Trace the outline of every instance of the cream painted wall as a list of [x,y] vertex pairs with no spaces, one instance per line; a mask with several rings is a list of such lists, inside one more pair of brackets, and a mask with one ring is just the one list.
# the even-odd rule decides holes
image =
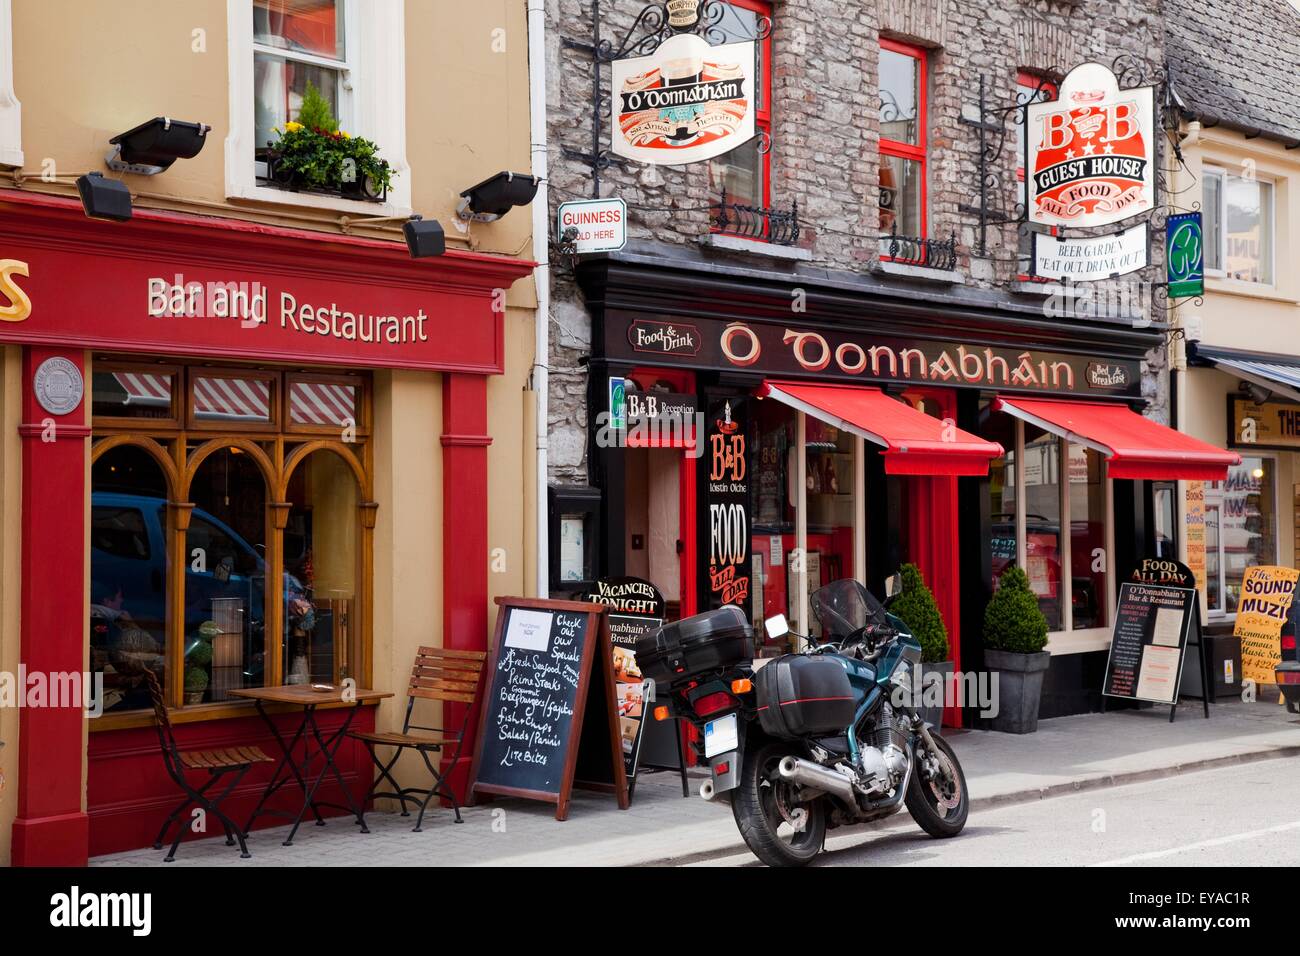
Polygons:
[[[20,604],[19,550],[20,546],[20,444],[17,427],[20,415],[21,349],[4,345],[0,350],[0,672],[17,675],[20,659],[19,610]],[[17,808],[17,779],[19,711],[15,708],[0,708],[0,740],[6,745],[0,749],[0,854],[0,865],[9,865],[12,827]]]

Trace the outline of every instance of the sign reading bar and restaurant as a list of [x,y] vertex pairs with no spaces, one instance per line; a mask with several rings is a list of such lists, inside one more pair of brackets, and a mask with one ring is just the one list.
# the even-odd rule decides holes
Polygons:
[[1110,225],[1155,208],[1155,163],[1154,88],[1148,87],[1120,90],[1114,72],[1099,63],[1086,63],[1074,68],[1062,81],[1058,100],[1028,104],[1025,163],[1029,221],[1051,226],[1090,227]]
[[754,95],[755,50],[753,41],[711,45],[696,33],[681,33],[668,38],[649,56],[616,59],[612,63],[611,150],[617,155],[649,164],[676,165],[708,160],[736,148],[755,136]]
[[1148,230],[1144,222],[1109,236],[1073,238],[1054,238],[1033,232],[1034,274],[1040,277],[1059,280],[1092,281],[1118,277],[1144,268],[1148,263]]
[[794,324],[713,320],[694,316],[690,323],[610,311],[605,322],[605,348],[608,358],[686,368],[746,370],[775,375],[868,383],[886,382],[979,387],[1112,398],[1135,397],[1140,394],[1140,375],[1136,360],[1106,358],[984,344],[899,338],[821,326],[814,328]]

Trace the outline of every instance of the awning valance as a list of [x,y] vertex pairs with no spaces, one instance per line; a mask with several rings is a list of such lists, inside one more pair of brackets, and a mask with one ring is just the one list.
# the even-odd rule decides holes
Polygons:
[[759,392],[836,427],[841,428],[883,447],[885,471],[890,474],[959,476],[987,474],[990,460],[1003,455],[1001,444],[985,440],[923,413],[873,387],[811,384],[783,381],[765,381]]
[[1240,455],[1208,444],[1146,418],[1122,404],[1050,399],[999,397],[994,407],[1052,433],[1096,450],[1107,457],[1109,474],[1111,478],[1165,480],[1225,480],[1228,466],[1240,463]]
[[1300,357],[1294,357],[1218,349],[1197,345],[1195,352],[1197,358],[1211,363],[1223,371],[1265,388],[1293,401],[1300,401]]

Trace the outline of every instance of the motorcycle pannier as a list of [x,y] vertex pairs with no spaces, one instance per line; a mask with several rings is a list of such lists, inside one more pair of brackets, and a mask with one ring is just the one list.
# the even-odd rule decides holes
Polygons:
[[636,647],[636,663],[643,677],[651,679],[661,686],[671,686],[684,682],[697,674],[730,666],[753,657],[753,631],[742,609],[732,604],[716,610],[692,616],[666,625],[638,639]]
[[833,660],[801,655],[785,655],[769,662],[756,672],[755,683],[760,724],[765,732],[777,738],[787,739],[844,732],[854,719],[854,695],[845,669]]

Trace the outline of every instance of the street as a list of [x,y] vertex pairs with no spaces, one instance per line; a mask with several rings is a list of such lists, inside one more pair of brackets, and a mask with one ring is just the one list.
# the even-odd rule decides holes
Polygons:
[[[1174,776],[1154,781],[972,812],[963,835],[942,842],[926,836],[903,812],[877,833],[832,831],[826,851],[813,866],[967,866],[1014,865],[1037,866],[1291,866],[1300,865],[1300,760],[1285,758]],[[695,862],[691,865],[732,866],[758,865],[751,855],[737,854]]]

